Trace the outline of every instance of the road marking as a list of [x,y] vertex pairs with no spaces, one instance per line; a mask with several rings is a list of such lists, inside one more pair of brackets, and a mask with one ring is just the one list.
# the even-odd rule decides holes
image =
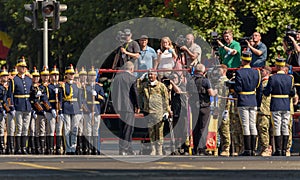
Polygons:
[[63,170],[61,168],[48,166],[39,165],[31,163],[17,162],[6,162],[9,164],[19,165],[24,166],[37,168],[42,169],[59,170]]
[[185,164],[180,164],[178,165],[179,167],[190,168],[194,167],[196,166]]
[[156,162],[156,164],[165,165],[171,165],[175,163],[167,162]]

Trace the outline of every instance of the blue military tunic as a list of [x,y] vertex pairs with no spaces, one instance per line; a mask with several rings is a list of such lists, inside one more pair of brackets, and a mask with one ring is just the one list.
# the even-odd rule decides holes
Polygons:
[[27,112],[31,111],[31,106],[29,98],[30,96],[30,89],[32,85],[32,79],[25,75],[23,79],[20,75],[16,75],[10,82],[9,85],[8,94],[8,98],[10,98],[11,104],[14,105],[15,110],[18,111]]
[[65,84],[61,84],[62,88],[63,100],[62,108],[63,110],[63,114],[71,114],[69,115],[81,114],[81,110],[80,106],[82,99],[81,94],[82,94],[76,83],[71,84],[68,82],[63,83]]
[[[7,95],[7,91],[6,87],[3,86],[3,84],[0,84],[0,101],[1,105],[0,107],[0,111],[2,112],[6,109],[3,107],[7,106],[8,108]],[[6,111],[7,113],[7,110]]]
[[[100,84],[96,83],[94,87],[90,86],[92,85],[87,85],[85,89],[86,91],[86,101],[88,109],[91,114],[92,110],[92,104],[94,104],[94,109],[95,115],[99,115],[101,112],[101,103],[103,103],[105,99],[104,98],[104,92],[103,88]],[[93,88],[96,92],[98,94],[95,96],[94,103],[92,99],[93,98],[92,93]]]
[[238,98],[238,101],[237,106],[240,107],[250,107],[261,106],[256,102],[261,102],[260,100],[258,101],[256,97],[260,98],[262,93],[261,78],[260,71],[255,69],[253,69],[248,65],[247,65],[242,68],[236,71],[235,85],[234,89],[237,94]]
[[279,71],[275,74],[269,77],[269,80],[267,85],[264,89],[263,94],[268,97],[271,93],[271,95],[270,111],[290,111],[290,97],[292,97],[296,94],[293,88],[293,77],[284,73],[284,71]]
[[[56,109],[59,113],[60,115],[62,112],[62,90],[59,84],[54,84],[50,83],[49,85],[48,83],[47,89],[48,101],[49,101],[52,108],[52,109]],[[58,88],[58,95],[56,100],[56,96],[55,89]]]

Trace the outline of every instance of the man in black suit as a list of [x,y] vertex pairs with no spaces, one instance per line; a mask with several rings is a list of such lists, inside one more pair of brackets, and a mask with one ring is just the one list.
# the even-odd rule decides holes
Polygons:
[[138,96],[137,92],[136,79],[134,75],[132,74],[134,69],[134,64],[129,61],[124,64],[123,69],[124,71],[117,73],[112,83],[112,96],[113,106],[116,112],[120,114],[121,118],[120,123],[120,130],[119,153],[121,155],[135,155],[135,153],[132,149],[131,143],[132,139],[132,135],[134,130],[134,122],[135,120],[134,113],[139,113]]

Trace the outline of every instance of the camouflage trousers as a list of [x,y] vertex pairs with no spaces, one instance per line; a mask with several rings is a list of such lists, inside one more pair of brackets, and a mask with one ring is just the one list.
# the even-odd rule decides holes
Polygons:
[[164,135],[163,133],[164,123],[162,120],[162,116],[155,114],[150,113],[146,118],[148,119],[148,129],[150,141],[151,143],[156,142],[161,144],[163,143]]
[[270,139],[273,135],[273,127],[271,117],[270,115],[258,114],[257,119],[257,123],[258,135],[261,147],[262,147],[262,149],[268,148],[271,142],[269,141],[272,139]]
[[219,122],[221,122],[219,130],[220,140],[221,142],[220,143],[222,148],[220,149],[225,150],[227,148],[229,148],[231,143],[230,140],[231,139],[230,134],[230,120],[228,116],[226,119],[224,119],[221,117],[220,119],[219,117]]
[[243,145],[243,134],[241,122],[239,118],[239,117],[238,113],[231,113],[229,114],[230,118],[230,125],[231,141],[233,150],[232,151],[239,154],[240,153],[244,150],[242,149]]

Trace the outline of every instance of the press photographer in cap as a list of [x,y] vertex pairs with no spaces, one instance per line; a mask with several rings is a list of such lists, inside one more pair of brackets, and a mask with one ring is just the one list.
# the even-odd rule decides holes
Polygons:
[[120,50],[122,54],[121,58],[122,60],[122,64],[121,62],[120,67],[124,65],[125,62],[130,61],[134,63],[139,58],[140,54],[140,49],[139,45],[136,41],[132,40],[132,34],[130,29],[124,29],[124,39],[125,43],[121,46]]
[[253,55],[249,52],[244,52],[242,55],[242,65],[243,67],[236,71],[235,85],[234,89],[237,94],[237,104],[239,115],[242,125],[243,129],[244,145],[244,151],[243,156],[256,156],[256,142],[257,134],[256,121],[257,109],[260,105],[261,100],[260,99],[262,91],[261,80],[261,75],[259,70],[251,68],[250,63]]
[[281,58],[277,58],[275,64],[277,69],[277,73],[269,77],[268,83],[263,92],[264,95],[267,96],[271,95],[270,112],[271,110],[274,127],[275,151],[274,156],[286,156],[287,152],[287,146],[289,135],[289,129],[290,111],[291,111],[290,107],[290,103],[291,97],[295,97],[294,81],[293,76],[286,74],[284,70],[285,68],[285,59]]

